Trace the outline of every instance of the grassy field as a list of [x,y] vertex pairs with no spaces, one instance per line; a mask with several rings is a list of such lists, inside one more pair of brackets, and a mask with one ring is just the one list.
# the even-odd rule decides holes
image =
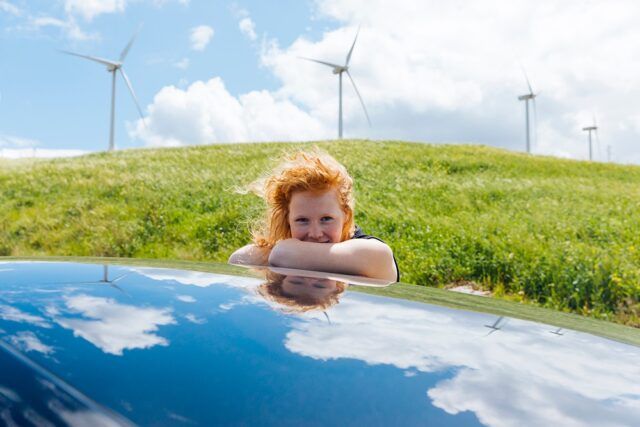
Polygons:
[[[344,141],[317,144],[344,163],[356,181],[356,221],[367,233],[379,236],[391,244],[399,261],[403,282],[432,286],[471,282],[503,298],[534,303],[557,310],[574,312],[640,327],[640,168],[523,155],[485,147],[429,145],[395,142]],[[234,191],[267,171],[284,151],[307,144],[232,144],[156,150],[134,150],[47,161],[0,161],[0,256],[48,255],[103,256],[225,261],[232,251],[249,240],[248,224],[261,213],[262,203],[255,196],[238,194]]]

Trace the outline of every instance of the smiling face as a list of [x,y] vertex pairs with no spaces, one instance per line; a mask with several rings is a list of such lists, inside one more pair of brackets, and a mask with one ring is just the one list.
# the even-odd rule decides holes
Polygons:
[[322,192],[302,191],[296,192],[292,195],[289,207],[289,216],[288,220],[291,232],[291,237],[303,241],[322,243],[336,243],[341,241],[342,232],[345,220],[345,215],[339,203],[336,189],[330,189]]

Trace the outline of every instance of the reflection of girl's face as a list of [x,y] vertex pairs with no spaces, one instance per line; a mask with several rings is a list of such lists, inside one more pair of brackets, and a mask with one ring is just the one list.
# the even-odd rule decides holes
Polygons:
[[289,296],[294,297],[303,295],[319,301],[323,300],[337,291],[337,282],[333,280],[303,277],[293,276],[286,276],[282,283],[282,289]]
[[345,215],[338,200],[338,195],[336,189],[331,189],[323,192],[301,191],[293,193],[289,206],[289,217],[288,219],[292,237],[298,240],[321,243],[337,243],[341,241],[343,227],[345,220]]

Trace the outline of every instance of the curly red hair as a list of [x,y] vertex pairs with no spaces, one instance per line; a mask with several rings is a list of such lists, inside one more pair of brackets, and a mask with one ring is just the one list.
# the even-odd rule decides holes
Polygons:
[[296,192],[303,191],[323,192],[335,188],[340,207],[346,216],[341,235],[341,241],[350,239],[354,232],[354,211],[353,182],[345,167],[328,154],[316,150],[312,152],[301,151],[285,157],[278,167],[267,177],[254,182],[250,187],[252,191],[262,197],[267,205],[266,218],[252,232],[254,244],[260,247],[273,247],[277,242],[291,237],[291,232],[289,224],[289,207],[292,195]]

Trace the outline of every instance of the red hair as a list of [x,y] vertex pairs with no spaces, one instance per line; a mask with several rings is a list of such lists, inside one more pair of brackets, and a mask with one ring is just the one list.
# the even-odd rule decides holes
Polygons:
[[302,313],[313,310],[325,310],[339,302],[339,296],[347,289],[347,284],[336,280],[336,289],[330,294],[320,299],[312,297],[308,295],[289,295],[284,291],[283,286],[284,279],[288,276],[269,271],[266,274],[267,281],[257,288],[257,293],[267,300],[272,301],[280,305],[283,311],[291,313]]
[[289,207],[292,195],[296,192],[303,191],[323,192],[335,188],[340,206],[345,215],[345,219],[341,235],[341,241],[347,240],[352,237],[355,228],[353,214],[354,207],[353,188],[353,181],[345,167],[328,154],[316,150],[312,152],[298,152],[286,157],[270,176],[255,182],[250,186],[251,190],[263,198],[267,205],[266,219],[252,231],[254,245],[272,248],[277,242],[291,237],[291,232],[289,224]]

